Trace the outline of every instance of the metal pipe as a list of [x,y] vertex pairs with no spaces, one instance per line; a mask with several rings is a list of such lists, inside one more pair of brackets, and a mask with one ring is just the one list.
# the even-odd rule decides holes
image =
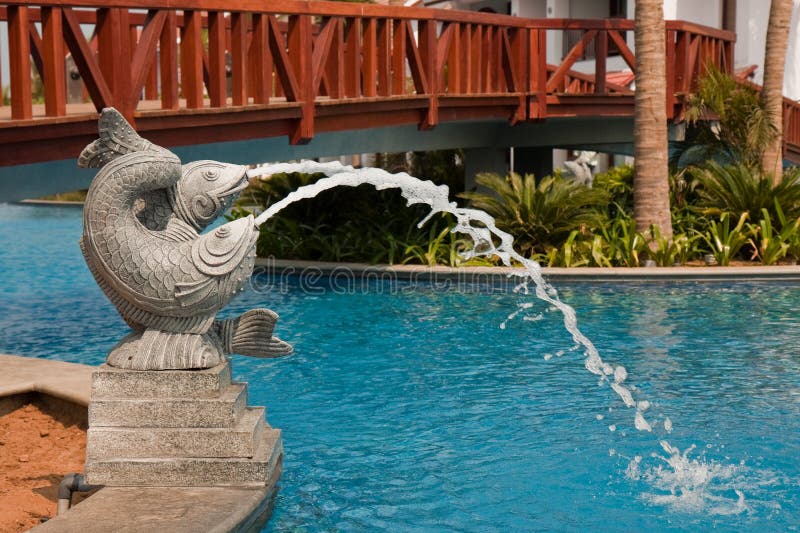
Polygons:
[[87,492],[100,487],[98,486],[85,483],[84,476],[78,473],[72,473],[65,476],[60,483],[58,489],[58,495],[57,516],[69,510],[71,504],[71,500],[73,492]]

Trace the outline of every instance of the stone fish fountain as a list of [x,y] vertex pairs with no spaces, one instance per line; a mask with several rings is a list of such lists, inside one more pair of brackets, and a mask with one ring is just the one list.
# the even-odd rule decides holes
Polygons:
[[[225,355],[233,352],[265,358],[288,354],[292,347],[272,336],[277,315],[267,309],[253,309],[234,319],[218,320],[215,315],[244,287],[252,270],[257,227],[291,203],[313,197],[333,187],[369,184],[378,189],[399,188],[409,204],[424,203],[432,210],[420,226],[436,213],[449,213],[457,219],[454,231],[469,235],[475,244],[466,257],[497,255],[506,266],[518,265],[511,275],[518,277],[520,291],[532,290],[537,297],[562,313],[564,325],[584,356],[584,367],[612,389],[625,406],[632,410],[636,430],[653,432],[657,422],[647,421],[648,400],[636,400],[624,366],[605,363],[590,340],[579,331],[574,310],[558,298],[557,291],[543,279],[540,265],[514,251],[512,236],[496,228],[493,218],[482,211],[457,207],[449,198],[447,187],[374,168],[356,169],[336,163],[303,162],[268,165],[246,172],[243,167],[203,161],[183,165],[175,155],[140,138],[116,111],[107,108],[100,117],[100,138],[83,151],[79,164],[100,169],[87,197],[81,246],[93,276],[133,331],[110,352],[107,363],[94,373],[87,450],[87,481],[97,485],[271,485],[280,474],[280,432],[265,425],[263,408],[246,408],[246,386],[230,382],[230,368]],[[327,177],[295,191],[254,219],[250,216],[224,225],[210,233],[199,234],[228,207],[249,178],[283,172],[324,173]],[[708,469],[662,439],[667,467],[657,473],[664,480],[692,478],[692,472]],[[667,488],[677,498],[682,498],[685,482]],[[673,423],[667,418],[657,423],[669,434]],[[704,491],[714,474],[708,473],[699,490]],[[743,496],[738,491],[734,509],[742,508]],[[528,308],[523,303],[509,320]],[[642,458],[636,456],[630,465],[637,467]]]
[[278,316],[267,308],[252,309],[235,318],[218,319],[216,315],[246,285],[253,268],[258,229],[251,217],[230,222],[206,234],[200,233],[228,208],[247,183],[244,167],[202,160],[184,165],[174,154],[139,137],[116,109],[104,109],[99,120],[99,138],[82,151],[78,165],[99,169],[87,193],[81,249],[94,279],[133,331],[112,349],[105,364],[93,373],[87,442],[86,479],[90,484],[112,486],[273,486],[280,474],[282,451],[279,431],[266,425],[263,407],[247,407],[247,384],[232,382],[227,354],[236,353],[258,357],[276,357],[289,354],[293,347],[272,335]]
[[99,122],[100,138],[88,145],[79,157],[79,166],[100,169],[89,190],[84,210],[84,228],[81,249],[95,280],[134,332],[112,349],[107,362],[113,367],[140,370],[210,368],[224,361],[224,354],[234,352],[263,357],[289,354],[292,347],[271,335],[278,315],[266,309],[254,309],[236,319],[216,320],[216,313],[244,288],[253,268],[258,230],[251,218],[230,222],[205,235],[198,234],[224,212],[247,184],[244,167],[209,161],[199,161],[183,166],[174,154],[139,137],[116,110],[109,108],[102,112]]

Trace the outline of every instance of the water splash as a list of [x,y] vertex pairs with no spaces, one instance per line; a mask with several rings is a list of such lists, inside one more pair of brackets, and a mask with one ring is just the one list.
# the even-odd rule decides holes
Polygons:
[[[418,224],[419,228],[437,213],[447,213],[455,217],[457,223],[452,231],[470,236],[474,247],[461,255],[465,258],[497,256],[505,266],[514,267],[509,275],[520,279],[515,292],[529,294],[529,283],[533,282],[535,296],[561,313],[565,327],[576,344],[571,350],[583,350],[585,369],[599,377],[600,384],[607,383],[627,408],[634,409],[634,426],[638,431],[653,432],[653,427],[643,414],[651,406],[649,402],[635,400],[632,388],[624,384],[628,376],[625,366],[614,366],[605,362],[592,342],[579,330],[575,310],[559,299],[556,289],[544,279],[538,263],[519,254],[513,247],[513,237],[496,227],[493,217],[480,210],[459,207],[450,200],[447,186],[418,179],[406,173],[393,174],[377,168],[356,168],[336,162],[320,163],[311,161],[296,163],[283,163],[264,165],[248,171],[248,178],[254,178],[280,173],[321,173],[328,176],[312,184],[299,188],[268,208],[256,218],[256,224],[261,225],[289,205],[304,199],[310,199],[325,191],[342,186],[354,187],[367,183],[379,190],[398,189],[409,205],[426,203],[432,211]],[[634,479],[645,479],[662,494],[645,494],[646,498],[655,503],[677,508],[723,514],[747,510],[744,494],[728,485],[737,469],[687,457],[694,447],[682,452],[665,441],[659,441],[667,456],[652,455],[665,463],[643,472],[640,455],[629,463],[625,476]],[[725,487],[736,492],[735,500],[707,491],[713,480],[722,481]],[[533,305],[524,302],[500,324],[501,328]],[[666,432],[672,432],[672,422],[668,417],[663,423]],[[612,423],[607,429],[614,433],[618,428]],[[545,354],[544,359],[549,360],[553,355]],[[565,352],[559,351],[555,356],[560,356]]]

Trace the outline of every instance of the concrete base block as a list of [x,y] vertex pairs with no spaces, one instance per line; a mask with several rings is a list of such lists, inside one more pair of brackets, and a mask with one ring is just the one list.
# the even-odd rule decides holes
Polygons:
[[89,426],[149,428],[162,427],[176,428],[185,427],[233,427],[238,421],[246,405],[247,398],[246,385],[241,383],[234,383],[220,393],[218,397],[186,397],[172,396],[164,398],[92,398],[89,408]]
[[110,486],[170,486],[181,487],[204,486],[264,486],[271,477],[274,470],[279,467],[282,456],[282,446],[279,429],[268,429],[265,433],[255,455],[251,458],[133,458],[93,461],[87,462],[85,476],[87,483]]
[[120,370],[103,365],[94,373],[87,439],[86,479],[88,483],[116,487],[197,487],[230,486],[264,487],[274,485],[279,474],[282,455],[280,432],[266,424],[263,407],[247,408],[247,384],[230,382],[230,367],[228,362],[208,370],[162,371]]
[[120,369],[103,364],[92,373],[92,398],[117,398],[172,397],[214,397],[231,384],[231,371],[229,363],[225,363],[209,369],[191,371],[167,370],[155,372],[149,371],[133,371]]
[[88,431],[87,457],[93,460],[105,460],[123,457],[128,458],[166,458],[199,457],[215,458],[230,457],[253,457],[262,438],[266,424],[263,407],[247,408],[237,424],[232,428],[139,428],[117,427],[90,427]]

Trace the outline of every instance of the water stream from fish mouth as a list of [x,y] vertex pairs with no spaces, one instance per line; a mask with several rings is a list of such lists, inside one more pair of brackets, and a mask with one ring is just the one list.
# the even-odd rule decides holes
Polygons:
[[[651,455],[657,462],[656,466],[644,467],[641,456],[626,458],[629,462],[625,475],[632,480],[645,482],[654,492],[646,492],[641,496],[656,505],[666,505],[683,512],[702,512],[721,515],[741,513],[748,510],[746,496],[740,488],[759,484],[746,478],[760,475],[739,465],[725,465],[699,457],[691,458],[694,446],[682,451],[664,439],[672,431],[673,423],[668,416],[656,421],[645,416],[651,405],[650,401],[636,398],[636,387],[628,385],[628,372],[622,364],[611,364],[603,360],[594,344],[580,331],[575,310],[559,298],[557,290],[543,278],[540,264],[517,253],[513,246],[513,236],[497,228],[493,217],[480,210],[460,207],[450,200],[448,187],[422,180],[405,173],[393,174],[378,168],[356,168],[336,162],[302,161],[298,163],[281,163],[262,165],[247,172],[250,179],[281,173],[321,173],[327,176],[312,184],[301,187],[270,206],[255,218],[255,224],[259,226],[293,203],[315,197],[327,190],[342,186],[354,187],[369,183],[378,190],[398,189],[409,205],[426,203],[432,210],[419,224],[419,228],[437,213],[448,213],[457,220],[452,231],[469,236],[473,242],[473,248],[462,253],[464,260],[481,256],[497,256],[507,267],[515,267],[509,275],[518,278],[517,292],[526,294],[532,291],[536,297],[561,313],[564,326],[575,343],[572,351],[582,351],[585,369],[599,377],[599,384],[608,386],[633,414],[633,425],[638,431],[653,433],[658,443]],[[503,330],[507,322],[525,313],[533,304],[524,301],[499,327]],[[616,425],[608,425],[608,431],[617,431]],[[609,453],[625,457],[615,449]],[[554,355],[561,356],[565,351],[559,351]]]

